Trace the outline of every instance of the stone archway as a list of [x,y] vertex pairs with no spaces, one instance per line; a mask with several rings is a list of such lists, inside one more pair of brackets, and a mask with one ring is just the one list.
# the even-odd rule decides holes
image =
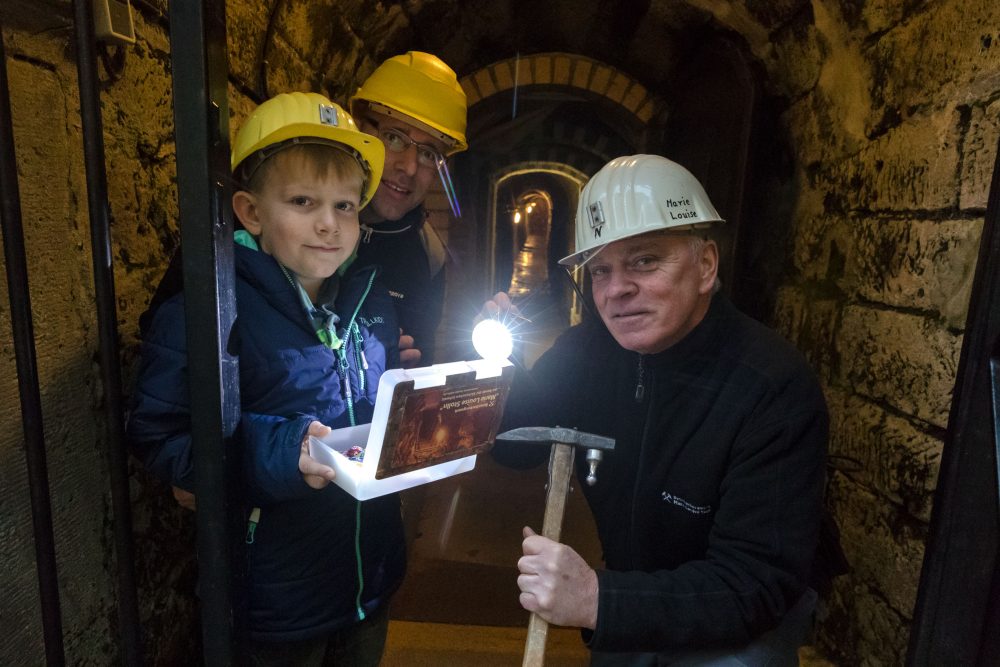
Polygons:
[[516,87],[526,87],[535,85],[573,89],[604,98],[622,107],[642,125],[648,124],[663,111],[663,103],[644,86],[632,77],[621,71],[591,58],[576,54],[554,52],[536,54],[502,60],[482,68],[459,80],[466,93],[470,108],[489,97],[512,90]]
[[563,271],[557,261],[571,252],[573,245],[573,225],[579,193],[588,178],[585,174],[563,164],[539,162],[526,162],[516,164],[496,174],[490,194],[489,211],[489,231],[485,236],[490,246],[487,252],[491,284],[500,289],[507,284],[514,269],[515,256],[510,250],[516,227],[507,213],[509,197],[531,191],[542,191],[548,200],[548,231],[544,248],[536,249],[538,257],[544,259],[548,275],[543,290],[547,295],[546,301],[566,315],[565,322],[579,321],[581,305],[575,297],[575,293],[562,275]]

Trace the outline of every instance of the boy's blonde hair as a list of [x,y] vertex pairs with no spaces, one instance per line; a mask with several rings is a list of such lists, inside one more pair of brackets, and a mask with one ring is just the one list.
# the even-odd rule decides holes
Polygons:
[[[241,169],[237,175],[239,188],[251,192],[259,192],[275,168],[279,166],[287,167],[296,162],[320,179],[326,179],[331,172],[335,178],[345,180],[354,177],[359,184],[359,196],[363,196],[362,189],[366,174],[355,157],[336,146],[322,143],[296,143],[278,150],[261,161],[248,177],[244,178]],[[275,151],[270,146],[268,150]]]

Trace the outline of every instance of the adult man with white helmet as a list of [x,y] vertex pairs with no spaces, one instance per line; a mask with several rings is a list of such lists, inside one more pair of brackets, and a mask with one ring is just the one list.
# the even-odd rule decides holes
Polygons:
[[445,282],[445,249],[441,240],[425,221],[424,201],[435,180],[440,179],[455,216],[461,215],[447,167],[447,157],[466,149],[466,97],[453,70],[436,56],[416,51],[385,60],[357,90],[350,100],[352,114],[363,131],[380,138],[386,146],[385,169],[373,202],[362,213],[362,241],[357,252],[364,265],[373,261],[382,267],[380,279],[393,296],[404,337],[400,347],[414,346],[401,352],[405,365],[433,363],[436,330],[441,320]]
[[[685,168],[660,156],[640,155],[615,159],[603,167],[582,190],[576,224],[576,251],[560,263],[587,268],[598,315],[564,333],[526,376],[516,379],[502,427],[560,425],[615,438],[617,447],[603,459],[595,486],[586,486],[587,463],[578,457],[578,476],[595,518],[606,566],[596,570],[572,549],[524,529],[518,581],[521,605],[553,624],[582,627],[595,665],[698,664],[797,665],[797,647],[805,637],[816,596],[809,586],[809,573],[819,533],[828,417],[820,387],[802,357],[777,334],[739,312],[717,289],[718,248],[707,234],[722,221],[699,183]],[[493,454],[505,464],[528,465],[538,448],[497,445]],[[507,296],[499,293],[486,311],[509,309]]]

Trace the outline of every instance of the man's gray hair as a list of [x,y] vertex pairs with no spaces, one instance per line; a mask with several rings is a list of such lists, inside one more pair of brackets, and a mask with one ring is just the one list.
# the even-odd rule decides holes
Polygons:
[[[697,260],[701,254],[708,242],[713,241],[707,230],[692,230],[688,243],[693,258]],[[721,282],[717,274],[712,289],[712,294],[719,292],[721,288]]]

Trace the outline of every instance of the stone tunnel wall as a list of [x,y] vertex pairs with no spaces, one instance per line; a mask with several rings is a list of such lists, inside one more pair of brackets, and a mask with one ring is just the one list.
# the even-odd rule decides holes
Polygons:
[[[1000,6],[991,0],[952,0],[863,3],[819,0],[769,3],[690,0],[690,9],[741,35],[763,69],[767,94],[781,106],[780,119],[792,156],[792,176],[759,199],[792,221],[789,255],[777,258],[783,278],[773,322],[807,354],[824,381],[832,412],[832,451],[843,463],[830,480],[829,494],[853,572],[837,581],[818,631],[818,643],[847,664],[900,664],[905,651],[985,205],[1000,128]],[[117,652],[110,504],[97,350],[94,298],[70,3],[65,0],[9,0],[0,6],[11,91],[68,661],[74,664],[109,664]],[[425,26],[438,15],[463,11],[454,2],[286,2],[269,32],[267,22],[276,3],[231,1],[229,11],[232,125],[236,125],[263,90],[319,89],[341,100],[383,55],[417,47],[440,51],[463,76],[476,73],[471,53],[477,37],[506,29],[497,9],[478,25],[470,10],[460,31],[428,45]],[[102,97],[120,334],[125,371],[134,365],[138,319],[169,254],[178,245],[166,0],[133,0],[138,43],[129,49],[122,79],[113,82],[102,70]],[[144,628],[151,664],[181,664],[196,636],[191,517],[176,510],[166,491],[135,472],[132,483]],[[43,653],[13,343],[0,334],[0,578],[4,583],[0,664],[17,664]],[[670,3],[654,2],[639,34],[653,36]],[[10,331],[10,304],[1,300],[0,331]],[[441,215],[439,228],[448,235],[447,216]],[[511,56],[497,50],[495,62]]]
[[837,469],[828,483],[829,503],[840,525],[851,574],[837,580],[818,633],[821,646],[851,665],[903,664],[915,601],[934,490],[955,380],[989,186],[1000,133],[1000,5],[990,0],[961,2],[850,3],[811,2],[786,15],[757,17],[769,31],[752,48],[766,66],[772,91],[788,101],[782,119],[795,154],[792,250],[785,283],[778,295],[775,324],[804,351],[822,378],[831,410],[831,449]]

